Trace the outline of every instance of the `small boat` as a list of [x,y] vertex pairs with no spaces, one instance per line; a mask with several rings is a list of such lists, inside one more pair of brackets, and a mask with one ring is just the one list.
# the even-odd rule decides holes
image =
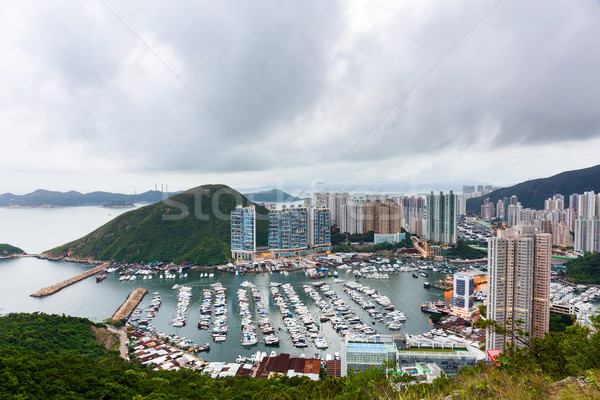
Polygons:
[[210,351],[210,344],[208,343],[207,342],[205,346],[200,346],[196,348],[196,351],[199,352]]
[[431,288],[431,283],[429,282],[424,282],[424,288],[428,289]]
[[419,275],[418,274],[413,272],[412,276],[415,278],[419,278]]
[[107,276],[106,273],[102,273],[104,274],[97,275],[96,278],[96,282],[100,282],[105,279],[106,279]]

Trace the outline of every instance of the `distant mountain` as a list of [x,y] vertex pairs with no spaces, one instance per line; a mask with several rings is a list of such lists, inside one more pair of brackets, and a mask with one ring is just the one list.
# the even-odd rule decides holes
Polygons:
[[296,197],[278,189],[273,189],[271,190],[263,191],[251,193],[244,194],[249,200],[258,203],[285,203],[304,200],[304,199]]
[[568,206],[568,196],[574,193],[582,193],[586,191],[591,191],[600,192],[600,164],[589,168],[563,172],[551,177],[532,180],[521,183],[510,187],[497,189],[484,196],[467,200],[467,212],[480,212],[480,208],[485,198],[489,198],[494,203],[505,197],[516,195],[523,206],[527,208],[543,209],[545,200],[558,193],[565,196],[565,207]]
[[[254,204],[238,192],[224,185],[204,185],[173,196],[164,201],[143,207],[124,213],[82,238],[45,252],[43,256],[50,258],[68,258],[78,260],[100,260],[126,262],[149,262],[153,261],[174,262],[188,261],[200,265],[211,265],[225,263],[231,257],[230,228],[230,213],[239,203],[245,206]],[[264,207],[256,206],[257,246],[267,246],[268,224],[267,211]]]
[[7,193],[0,195],[0,207],[62,207],[83,206],[102,205],[116,201],[134,203],[154,203],[162,200],[166,194],[159,191],[150,191],[140,194],[130,195],[98,191],[85,194],[76,191],[62,192],[44,190],[40,189],[31,193],[23,195],[15,195],[11,193]]

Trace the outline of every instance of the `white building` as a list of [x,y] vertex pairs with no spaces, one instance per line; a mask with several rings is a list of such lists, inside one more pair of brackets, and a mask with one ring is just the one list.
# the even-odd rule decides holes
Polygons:
[[465,319],[469,320],[472,316],[474,309],[474,295],[475,291],[474,274],[464,272],[454,273],[453,308],[453,312],[457,315]]

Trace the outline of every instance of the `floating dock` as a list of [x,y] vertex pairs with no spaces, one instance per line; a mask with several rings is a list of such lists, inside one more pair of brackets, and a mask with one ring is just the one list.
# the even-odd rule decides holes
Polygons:
[[139,304],[143,298],[148,292],[148,290],[143,288],[137,288],[129,294],[127,298],[123,304],[119,308],[115,313],[112,318],[112,319],[116,321],[126,319],[128,319],[134,310]]
[[73,277],[53,285],[44,288],[30,295],[32,297],[43,297],[51,295],[63,289],[64,288],[84,279],[96,274],[102,271],[111,264],[106,263],[94,268],[93,268]]

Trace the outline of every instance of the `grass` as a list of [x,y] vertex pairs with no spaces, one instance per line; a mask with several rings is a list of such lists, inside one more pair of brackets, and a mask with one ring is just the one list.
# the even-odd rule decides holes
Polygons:
[[600,371],[588,371],[584,377],[567,379],[556,381],[547,375],[543,375],[536,373],[527,373],[511,374],[505,371],[489,368],[483,371],[469,375],[459,375],[448,380],[444,384],[422,385],[414,385],[399,393],[398,399],[408,400],[417,399],[439,400],[446,399],[477,400],[485,399],[528,400],[549,399],[553,400],[564,399],[600,399],[600,386],[596,384],[600,379]]

